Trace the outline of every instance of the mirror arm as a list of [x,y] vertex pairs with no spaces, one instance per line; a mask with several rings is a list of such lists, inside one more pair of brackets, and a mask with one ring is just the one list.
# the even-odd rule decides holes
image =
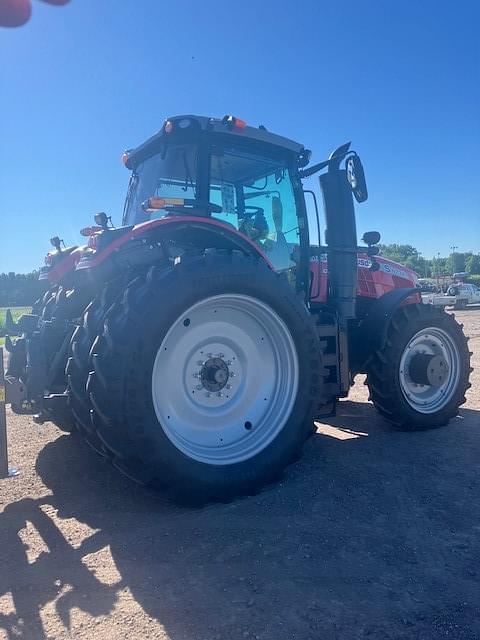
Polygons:
[[311,166],[310,168],[297,171],[300,177],[301,178],[305,178],[310,176],[316,173],[329,165],[330,161],[331,160],[327,160],[320,163]]
[[[316,164],[309,168],[301,170],[298,172],[301,178],[308,177],[327,167],[333,170],[338,169],[341,161],[349,152],[351,142],[347,142],[339,147],[329,156],[328,160],[326,160]],[[354,151],[349,153],[355,153]]]

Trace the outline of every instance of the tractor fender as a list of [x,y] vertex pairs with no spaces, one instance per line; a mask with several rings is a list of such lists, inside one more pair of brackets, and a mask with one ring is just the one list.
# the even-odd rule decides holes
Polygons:
[[80,260],[86,247],[82,246],[73,249],[67,252],[62,252],[60,260],[56,261],[54,265],[40,268],[39,280],[47,280],[52,285],[58,284],[67,276],[75,271],[76,266]]
[[116,266],[121,267],[125,261],[131,263],[137,260],[154,262],[160,259],[162,251],[161,247],[162,239],[174,238],[186,240],[188,234],[188,242],[195,245],[197,241],[200,248],[224,248],[237,249],[246,254],[256,255],[265,261],[268,266],[273,269],[273,265],[261,248],[245,235],[240,232],[231,225],[218,220],[196,216],[172,216],[146,222],[126,229],[124,233],[117,236],[102,249],[91,252],[86,252],[76,266],[77,271],[87,269],[93,269],[103,266]]
[[[349,347],[356,365],[355,371],[364,371],[368,361],[375,351],[383,348],[386,343],[390,322],[397,309],[405,303],[410,304],[421,302],[418,288],[397,288],[386,293],[372,303],[367,314],[358,327],[352,334],[352,342]],[[408,301],[411,296],[412,300]]]

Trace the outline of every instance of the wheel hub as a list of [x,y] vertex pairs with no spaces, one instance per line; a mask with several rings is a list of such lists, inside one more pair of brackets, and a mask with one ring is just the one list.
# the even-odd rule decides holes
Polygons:
[[202,345],[201,349],[192,352],[185,364],[184,371],[184,384],[190,396],[191,401],[196,405],[206,407],[220,407],[229,403],[241,386],[244,375],[244,368],[241,363],[242,357],[241,349],[223,341],[213,341]]
[[412,358],[409,367],[409,374],[410,378],[414,383],[422,385],[429,385],[435,387],[440,387],[445,381],[449,370],[448,365],[445,359],[442,355],[436,355],[421,353],[416,353]]
[[454,340],[442,327],[426,327],[415,334],[406,345],[400,361],[399,372],[399,382],[406,401],[418,412],[427,414],[439,411],[447,404],[455,393],[460,375],[460,356]]
[[227,363],[220,357],[215,357],[207,360],[202,367],[199,374],[199,378],[204,388],[212,392],[217,392],[222,390],[226,386],[230,372]]

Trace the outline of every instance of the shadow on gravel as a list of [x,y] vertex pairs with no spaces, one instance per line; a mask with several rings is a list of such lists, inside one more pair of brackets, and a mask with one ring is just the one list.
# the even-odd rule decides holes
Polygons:
[[[410,434],[393,431],[366,403],[341,402],[341,415],[328,423],[307,444],[303,460],[289,469],[282,481],[256,496],[225,505],[213,505],[197,510],[179,508],[124,479],[86,449],[76,437],[62,436],[42,449],[35,468],[53,494],[39,501],[24,499],[8,507],[0,517],[1,549],[10,551],[1,564],[0,595],[11,590],[17,611],[16,619],[0,618],[0,626],[8,630],[8,638],[44,639],[38,608],[56,598],[55,605],[67,630],[71,608],[77,607],[96,617],[111,613],[121,589],[128,587],[140,606],[163,625],[171,640],[231,640],[253,638],[273,640],[414,639],[450,638],[474,640],[480,637],[479,585],[480,533],[480,412],[466,410],[446,429]],[[82,562],[82,558],[108,545],[121,579],[116,585],[104,585]],[[47,514],[53,507],[61,518],[74,518],[98,531],[74,550]],[[30,565],[16,532],[31,521],[49,549]]]

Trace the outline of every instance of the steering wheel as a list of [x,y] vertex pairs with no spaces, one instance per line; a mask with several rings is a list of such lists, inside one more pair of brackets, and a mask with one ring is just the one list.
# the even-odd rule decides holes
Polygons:
[[243,212],[248,213],[243,218],[240,226],[244,233],[254,240],[259,241],[264,239],[267,237],[269,229],[267,221],[265,217],[263,208],[251,205],[246,205]]

